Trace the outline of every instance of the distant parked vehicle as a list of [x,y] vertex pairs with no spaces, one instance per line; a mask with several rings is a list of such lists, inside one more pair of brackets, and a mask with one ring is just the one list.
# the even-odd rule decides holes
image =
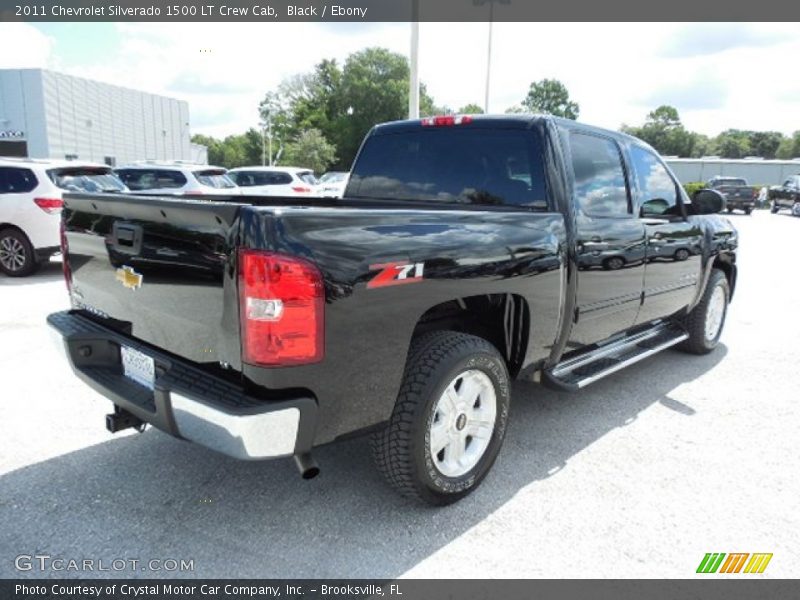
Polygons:
[[772,202],[771,211],[773,214],[782,209],[790,209],[794,215],[800,216],[800,174],[788,177],[781,186],[772,186],[769,191],[769,198]]
[[749,215],[752,211],[759,193],[754,187],[750,186],[744,178],[719,176],[708,181],[708,187],[717,190],[725,196],[727,212],[731,213],[735,209],[741,210]]
[[228,173],[229,177],[242,189],[242,193],[248,195],[275,196],[309,196],[318,194],[318,182],[310,169],[297,167],[279,166],[252,166],[231,169]]
[[127,188],[113,173],[110,167],[96,164],[75,162],[10,158],[0,158],[0,271],[10,276],[20,277],[30,275],[52,255],[60,252],[59,227],[59,216],[63,204],[62,195],[63,191],[100,193],[107,192],[127,192]]
[[332,171],[324,174],[319,180],[319,195],[323,197],[342,197],[349,179],[349,172],[338,172]]
[[221,167],[175,162],[149,162],[128,165],[115,169],[115,172],[133,193],[152,195],[240,195],[241,191],[227,175],[227,170]]

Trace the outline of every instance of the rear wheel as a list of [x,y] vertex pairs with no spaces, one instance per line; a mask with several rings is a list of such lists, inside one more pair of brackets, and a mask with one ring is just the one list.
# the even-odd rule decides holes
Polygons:
[[38,267],[33,247],[25,234],[18,230],[9,228],[0,231],[0,270],[7,275],[14,277],[20,277],[32,274]]
[[773,202],[770,211],[773,214],[777,213],[779,209],[779,207],[776,201],[773,200]]
[[752,208],[750,207],[746,207],[745,206],[744,211],[746,215],[750,215],[752,211]]
[[390,421],[384,429],[373,434],[372,447],[377,466],[392,486],[403,495],[416,498],[433,505],[446,505],[463,498],[478,486],[491,468],[502,445],[507,425],[510,401],[509,376],[503,359],[493,345],[481,338],[461,333],[445,331],[426,334],[415,340],[410,351],[400,392]]
[[730,288],[726,276],[721,270],[713,269],[701,301],[686,317],[685,324],[689,337],[677,347],[685,351],[696,354],[707,354],[714,350],[718,344],[724,325],[730,294]]
[[729,206],[727,207],[726,208],[726,209],[729,214],[733,212],[733,208]]

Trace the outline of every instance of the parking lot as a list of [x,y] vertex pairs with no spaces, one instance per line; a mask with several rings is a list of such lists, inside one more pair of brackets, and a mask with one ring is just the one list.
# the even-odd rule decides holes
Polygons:
[[[376,578],[413,577],[691,577],[706,552],[769,552],[775,554],[762,578],[800,576],[800,454],[797,449],[800,420],[798,353],[800,342],[800,282],[795,261],[800,219],[759,210],[751,216],[731,215],[740,232],[739,282],[719,349],[701,358],[670,350],[599,382],[576,395],[557,393],[526,381],[515,385],[509,434],[495,468],[478,491],[454,506],[436,510],[397,497],[373,468],[367,440],[357,439],[325,447],[316,452],[322,475],[311,481],[301,481],[291,460],[241,463],[150,429],[142,434],[107,434],[103,420],[111,405],[75,379],[50,341],[44,321],[47,313],[67,307],[66,292],[57,259],[29,279],[0,278],[0,373],[2,389],[0,455],[0,577],[31,576],[353,577]],[[193,560],[194,571],[56,572],[16,571],[15,556],[36,554],[79,560]]]

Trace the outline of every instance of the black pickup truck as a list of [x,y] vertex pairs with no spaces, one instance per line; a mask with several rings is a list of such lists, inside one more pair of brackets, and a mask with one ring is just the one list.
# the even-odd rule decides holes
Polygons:
[[758,190],[749,184],[745,179],[737,177],[732,177],[718,176],[711,179],[707,184],[708,188],[715,189],[721,193],[725,199],[725,208],[730,214],[734,209],[741,210],[747,215],[751,214],[758,196]]
[[[486,475],[501,448],[510,415],[510,380],[525,377],[570,392],[673,345],[694,353],[708,353],[717,345],[736,280],[737,232],[719,212],[723,198],[715,190],[701,190],[690,200],[658,154],[633,137],[547,116],[444,116],[374,126],[361,147],[342,199],[239,196],[221,200],[74,193],[65,199],[62,222],[63,263],[73,309],[48,316],[76,375],[115,404],[106,424],[111,431],[149,425],[243,460],[294,456],[302,475],[312,478],[318,471],[311,449],[346,437],[370,433],[377,466],[399,492],[435,504],[452,503],[472,491]],[[615,268],[603,267],[612,256]]]

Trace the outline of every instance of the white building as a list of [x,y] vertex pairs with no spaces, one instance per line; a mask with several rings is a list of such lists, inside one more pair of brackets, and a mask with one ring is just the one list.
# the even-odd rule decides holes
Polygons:
[[36,158],[80,159],[115,165],[142,160],[192,160],[195,155],[191,148],[188,104],[184,101],[40,69],[0,69],[0,156],[24,156]]
[[800,174],[800,159],[784,160],[746,159],[727,159],[715,157],[693,158],[683,158],[665,157],[665,161],[682,183],[695,182],[705,182],[716,176],[728,176],[745,178],[751,185],[778,185],[791,175]]

